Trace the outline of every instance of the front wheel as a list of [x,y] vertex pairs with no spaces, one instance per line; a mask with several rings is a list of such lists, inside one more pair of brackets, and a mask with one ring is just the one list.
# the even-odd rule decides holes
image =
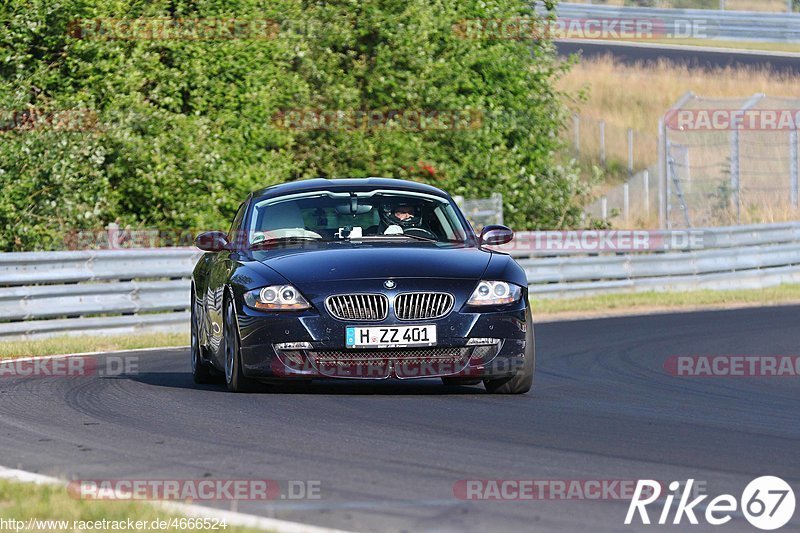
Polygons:
[[234,305],[232,299],[228,298],[225,304],[225,309],[223,325],[223,329],[225,364],[225,379],[228,390],[232,392],[247,392],[255,390],[256,383],[242,375],[242,369],[239,336],[236,315]]
[[215,378],[209,365],[203,361],[202,354],[202,347],[200,346],[198,316],[196,308],[197,304],[193,291],[191,298],[190,325],[190,336],[191,334],[190,345],[191,369],[194,382],[198,384],[207,384],[215,382]]
[[527,392],[532,388],[535,366],[535,345],[533,327],[533,323],[530,310],[528,311],[526,321],[526,345],[523,365],[513,376],[505,378],[484,380],[484,385],[488,393],[501,394],[523,394]]

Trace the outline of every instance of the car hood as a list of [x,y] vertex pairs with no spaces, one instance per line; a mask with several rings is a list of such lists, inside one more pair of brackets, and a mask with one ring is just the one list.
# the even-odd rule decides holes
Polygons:
[[292,283],[374,279],[379,278],[436,278],[479,279],[489,263],[492,253],[475,248],[427,243],[400,244],[350,243],[338,243],[333,245],[307,246],[296,247],[292,246],[253,252],[253,258],[276,271]]

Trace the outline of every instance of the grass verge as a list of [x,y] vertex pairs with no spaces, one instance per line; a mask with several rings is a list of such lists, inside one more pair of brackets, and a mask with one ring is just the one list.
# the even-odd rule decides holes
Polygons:
[[684,39],[657,39],[642,41],[647,43],[671,45],[683,45],[716,48],[726,48],[744,50],[779,52],[800,52],[800,44],[788,42],[784,43],[780,42],[735,41],[720,40],[711,39],[688,38]]
[[[637,131],[657,134],[658,121],[670,107],[687,91],[710,98],[743,98],[761,92],[774,97],[795,97],[800,77],[785,73],[778,73],[756,68],[729,68],[710,70],[699,69],[684,65],[675,65],[667,61],[644,65],[625,65],[608,56],[595,59],[584,59],[559,80],[559,89],[572,96],[566,103],[574,111],[586,116],[605,120],[608,125],[615,125],[624,130],[629,127]],[[623,161],[627,161],[627,147],[623,141],[619,153],[614,152],[616,144],[608,143],[608,156],[617,158]],[[573,97],[584,93],[585,99]],[[656,153],[651,153],[650,160],[655,160]],[[582,139],[583,146],[590,139]],[[598,137],[596,131],[592,131],[593,137]],[[590,151],[591,146],[586,146],[586,152]]]
[[[126,501],[93,501],[76,499],[68,495],[65,487],[56,485],[38,485],[0,480],[0,516],[6,521],[5,526],[11,526],[10,519],[23,522],[17,526],[3,528],[12,531],[48,531],[55,532],[108,531],[115,530],[109,522],[118,522],[125,525],[129,519],[146,523],[147,527],[135,530],[142,531],[172,531],[176,532],[189,530],[202,531],[209,530],[200,518],[195,519],[167,512],[147,503]],[[219,530],[228,533],[248,533],[262,530],[227,525],[224,530],[220,524]],[[164,528],[152,527],[154,520],[170,520],[177,519],[173,527]],[[102,526],[103,519],[107,521],[104,527],[98,527],[97,521]],[[199,527],[186,527],[191,524]],[[181,528],[181,519],[185,520]],[[49,523],[42,521],[55,521]]]
[[55,355],[72,353],[95,352],[103,352],[128,349],[134,349],[175,346],[185,346],[189,344],[189,338],[188,333],[144,333],[135,335],[106,336],[98,335],[62,336],[42,339],[11,341],[0,341],[0,359],[15,357]]
[[705,290],[681,292],[647,292],[627,294],[616,294],[564,299],[531,299],[534,315],[552,317],[573,315],[578,316],[586,316],[622,313],[631,314],[675,310],[689,310],[705,307],[715,308],[729,306],[768,305],[800,303],[800,284],[791,284],[762,289],[721,291],[713,290]]

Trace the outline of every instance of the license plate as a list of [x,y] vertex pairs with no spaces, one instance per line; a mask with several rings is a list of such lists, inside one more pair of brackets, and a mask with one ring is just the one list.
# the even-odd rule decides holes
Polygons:
[[360,348],[364,347],[377,348],[401,347],[433,346],[437,343],[436,325],[421,325],[419,326],[396,326],[374,327],[346,327],[346,348]]

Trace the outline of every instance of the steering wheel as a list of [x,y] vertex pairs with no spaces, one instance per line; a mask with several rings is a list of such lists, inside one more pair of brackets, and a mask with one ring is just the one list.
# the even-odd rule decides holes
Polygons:
[[438,237],[434,233],[427,229],[418,227],[405,228],[403,232],[405,234],[415,235],[426,238],[432,239],[438,241]]

